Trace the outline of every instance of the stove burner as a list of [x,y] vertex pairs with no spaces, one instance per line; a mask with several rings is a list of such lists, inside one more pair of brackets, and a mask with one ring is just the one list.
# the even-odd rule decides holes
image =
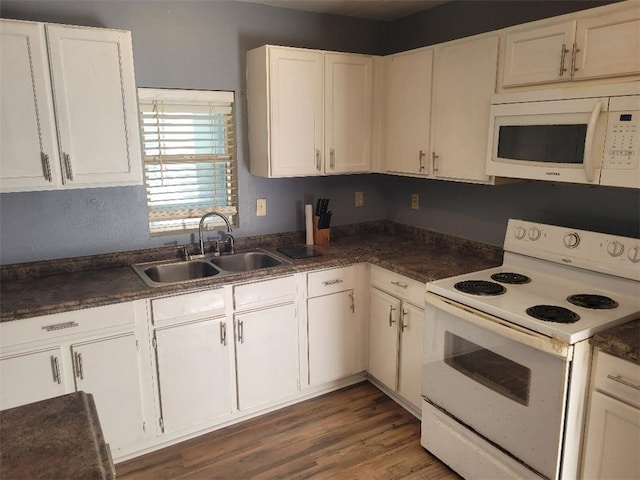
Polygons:
[[531,316],[539,320],[557,323],[576,323],[580,318],[580,316],[574,312],[566,308],[552,305],[538,305],[527,308],[526,313]]
[[503,286],[493,282],[478,280],[469,280],[455,283],[454,288],[465,293],[476,295],[493,296],[502,294],[507,290]]
[[613,309],[618,307],[618,302],[608,297],[595,294],[577,294],[567,297],[567,301],[574,305],[591,309]]
[[499,272],[491,275],[491,279],[502,283],[509,284],[525,284],[530,282],[532,280],[527,276],[522,274],[509,272]]

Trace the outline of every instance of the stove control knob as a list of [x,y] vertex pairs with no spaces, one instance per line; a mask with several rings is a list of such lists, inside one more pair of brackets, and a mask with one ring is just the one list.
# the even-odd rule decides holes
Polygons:
[[640,247],[634,247],[629,250],[627,255],[629,259],[630,260],[634,263],[636,263],[640,262]]
[[536,227],[534,227],[529,230],[528,235],[530,239],[530,240],[535,241],[539,239],[541,235],[541,230]]
[[519,240],[523,239],[526,235],[526,231],[524,227],[520,226],[518,226],[515,230],[514,235],[515,233],[515,238]]
[[578,234],[574,232],[570,233],[566,233],[564,237],[563,240],[564,245],[568,248],[575,248],[579,245],[580,241],[580,238]]
[[607,249],[609,255],[613,257],[617,257],[623,254],[624,252],[624,245],[618,241],[613,241],[608,244]]

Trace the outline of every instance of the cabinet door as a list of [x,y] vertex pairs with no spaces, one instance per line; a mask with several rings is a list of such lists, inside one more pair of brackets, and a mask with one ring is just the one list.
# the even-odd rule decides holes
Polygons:
[[371,153],[371,136],[372,74],[373,62],[371,57],[361,55],[326,53],[325,58],[325,153],[325,173],[361,172],[369,170]]
[[172,432],[213,422],[216,418],[232,412],[234,396],[233,387],[233,363],[228,342],[232,341],[232,333],[228,331],[230,327],[224,319],[212,319],[161,329],[155,331],[159,389],[164,431]]
[[576,53],[574,79],[582,79],[636,74],[640,73],[640,8],[636,5],[631,9],[585,19],[578,20],[576,34],[576,44],[578,49]]
[[400,319],[401,325],[399,365],[399,382],[398,393],[416,407],[421,409],[421,385],[423,346],[424,318],[424,310],[407,303],[403,303]]
[[369,373],[393,391],[397,391],[398,355],[398,323],[400,316],[401,301],[396,298],[386,294],[372,287],[370,291],[370,314],[369,337]]
[[55,125],[43,24],[0,20],[0,139],[0,191],[15,191],[44,189],[51,188],[61,183],[57,145],[55,138]]
[[136,94],[130,33],[123,31],[53,25],[46,25],[59,140],[65,184],[72,186],[141,184],[142,174]]
[[323,99],[323,54],[317,51],[292,49],[269,48],[270,130],[271,149],[270,154],[272,176],[293,176],[314,175],[322,173]]
[[597,391],[592,392],[584,458],[583,479],[640,479],[640,410]]
[[571,69],[572,47],[574,42],[575,20],[545,27],[511,33],[507,35],[506,39],[502,85],[505,87],[532,84],[567,81],[571,80]]
[[461,180],[488,181],[489,177],[485,173],[486,148],[491,94],[495,93],[498,51],[498,36],[492,36],[459,43],[450,44],[437,49],[435,53],[434,70],[432,140],[432,160],[433,175],[438,177]]
[[386,171],[392,172],[428,175],[429,142],[431,111],[431,92],[433,52],[430,48],[391,56],[385,58],[385,80],[385,131],[384,166]]
[[239,410],[243,410],[267,404],[291,395],[297,392],[299,383],[298,338],[296,313],[294,304],[287,304],[248,313],[237,315],[235,319],[236,339],[236,354],[238,397]]
[[93,394],[103,433],[112,450],[117,453],[123,449],[142,440],[144,436],[144,422],[136,340],[134,334],[120,336],[72,345],[71,350],[73,360],[76,389]]
[[0,359],[0,410],[14,407],[62,395],[68,392],[63,375],[63,359],[61,349],[57,347],[52,349],[15,356]]
[[355,305],[354,290],[308,299],[308,316],[309,380],[310,385],[319,385],[338,378],[360,371],[360,349],[361,340],[360,336],[359,319],[355,312]]

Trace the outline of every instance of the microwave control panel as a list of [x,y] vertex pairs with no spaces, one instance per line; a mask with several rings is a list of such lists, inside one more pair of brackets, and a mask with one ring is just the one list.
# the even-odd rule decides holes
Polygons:
[[638,169],[640,154],[639,144],[640,140],[640,111],[631,111],[627,112],[609,112],[603,161],[603,168],[611,169],[630,170],[634,170]]

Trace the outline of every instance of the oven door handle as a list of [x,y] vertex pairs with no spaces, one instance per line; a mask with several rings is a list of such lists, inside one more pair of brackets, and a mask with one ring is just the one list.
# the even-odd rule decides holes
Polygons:
[[601,101],[596,101],[587,125],[587,129],[585,139],[585,144],[583,162],[587,180],[592,183],[595,179],[595,169],[593,155],[593,146],[595,139],[596,128],[599,117],[602,110],[603,106]]
[[566,358],[571,360],[573,350],[572,346],[560,340],[542,335],[483,312],[471,309],[457,302],[442,297],[430,292],[426,292],[425,299],[427,303],[436,308],[442,310],[470,323],[509,339],[561,358]]

